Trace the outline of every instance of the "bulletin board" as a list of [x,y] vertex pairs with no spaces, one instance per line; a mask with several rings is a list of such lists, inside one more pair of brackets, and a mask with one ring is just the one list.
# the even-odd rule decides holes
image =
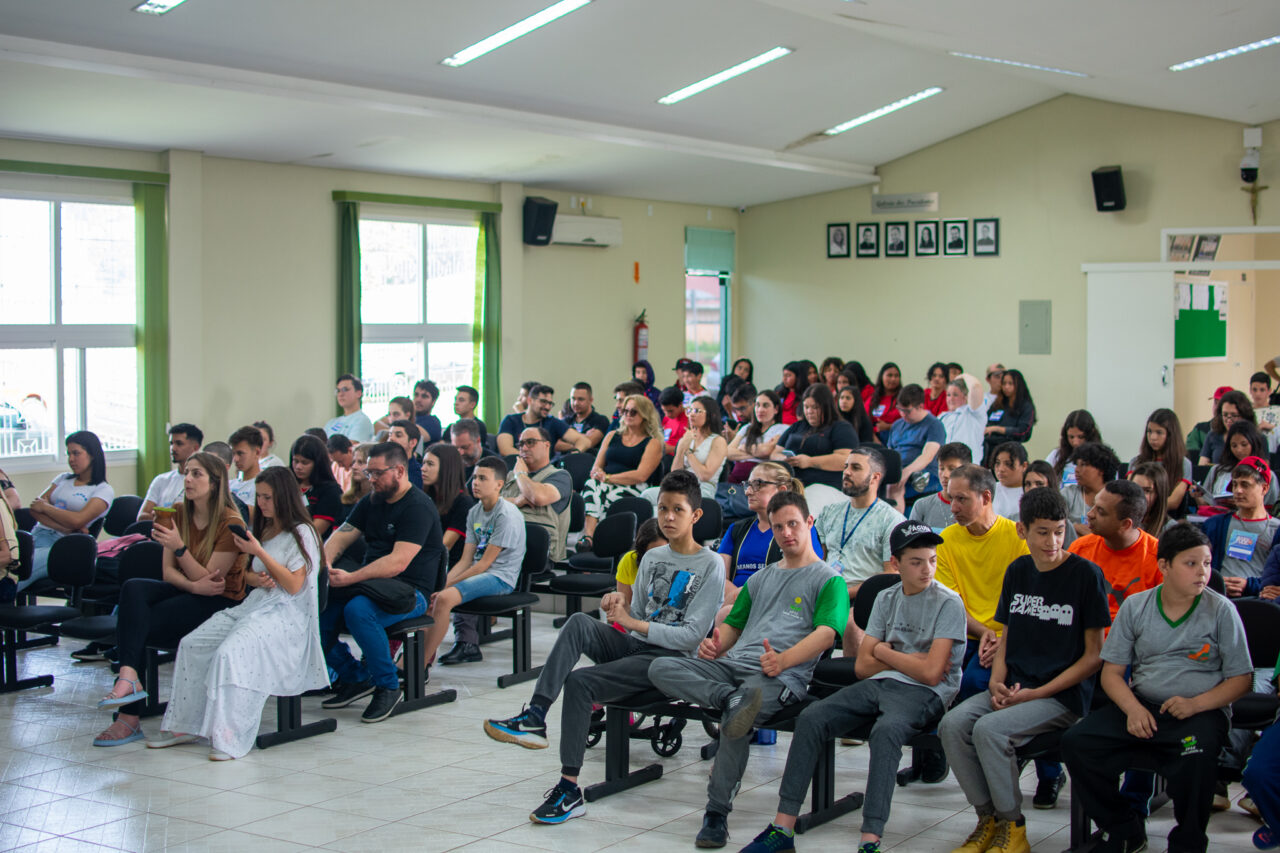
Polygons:
[[1227,283],[1189,276],[1175,275],[1176,316],[1175,321],[1175,360],[1204,360],[1225,359],[1227,354]]

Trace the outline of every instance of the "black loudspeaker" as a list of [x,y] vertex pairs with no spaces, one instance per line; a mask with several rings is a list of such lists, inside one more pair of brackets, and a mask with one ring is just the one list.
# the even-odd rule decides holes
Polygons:
[[1122,175],[1120,165],[1101,167],[1091,172],[1097,210],[1101,212],[1109,212],[1125,210],[1126,201]]
[[524,202],[523,217],[523,242],[528,245],[536,245],[541,246],[550,244],[552,230],[558,205],[555,201],[540,197],[526,197]]

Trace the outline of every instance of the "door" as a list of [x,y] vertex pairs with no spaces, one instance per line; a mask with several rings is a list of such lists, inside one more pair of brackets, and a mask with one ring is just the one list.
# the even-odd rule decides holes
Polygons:
[[1087,272],[1086,407],[1096,419],[1103,439],[1113,447],[1123,462],[1131,459],[1138,451],[1147,418],[1156,408],[1173,408],[1174,300],[1172,272],[1155,271],[1147,272]]

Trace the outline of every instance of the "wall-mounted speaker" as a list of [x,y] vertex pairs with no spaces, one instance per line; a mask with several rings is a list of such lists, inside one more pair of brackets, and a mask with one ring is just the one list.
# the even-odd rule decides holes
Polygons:
[[1121,167],[1117,165],[1101,167],[1092,171],[1092,180],[1097,210],[1101,212],[1109,212],[1125,210],[1126,202]]
[[554,223],[558,206],[557,202],[541,197],[526,197],[524,201],[523,216],[523,243],[530,245],[544,246],[550,243]]

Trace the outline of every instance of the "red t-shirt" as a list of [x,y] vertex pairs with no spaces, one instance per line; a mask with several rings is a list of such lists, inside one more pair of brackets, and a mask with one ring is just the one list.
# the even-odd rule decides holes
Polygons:
[[947,411],[946,393],[945,388],[934,398],[930,398],[931,389],[925,389],[925,401],[924,405],[927,410],[936,416],[939,416]]
[[783,398],[782,404],[781,423],[785,425],[789,425],[794,423],[798,420],[797,411],[797,396],[794,390],[789,390]]
[[664,435],[664,443],[673,450],[687,430],[688,423],[687,418],[682,411],[679,418],[662,417],[662,428]]
[[[868,403],[868,411],[873,421],[883,421],[887,423],[892,423],[900,418],[901,414],[896,405],[896,394],[886,394],[878,400],[873,400]],[[871,395],[874,396],[874,388]]]

